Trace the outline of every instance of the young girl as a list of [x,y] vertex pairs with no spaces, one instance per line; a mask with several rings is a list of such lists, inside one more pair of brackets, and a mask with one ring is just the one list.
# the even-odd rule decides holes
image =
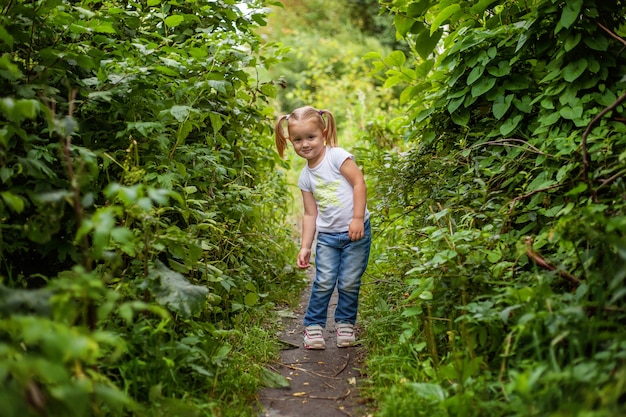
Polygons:
[[[371,240],[369,213],[366,207],[366,185],[362,174],[353,159],[353,155],[338,146],[336,126],[333,115],[327,110],[318,110],[307,105],[277,119],[275,130],[277,150],[282,158],[289,139],[299,156],[307,160],[306,166],[302,169],[298,183],[302,193],[304,210],[302,229],[301,247],[297,259],[297,267],[304,269],[310,267],[311,248],[317,231],[316,258],[316,273],[304,321],[304,346],[308,349],[325,349],[323,330],[326,324],[329,302],[336,285],[338,289],[338,303],[334,315],[337,347],[348,347],[355,343],[354,326],[356,319],[361,278],[366,268],[370,252]],[[283,125],[286,120],[287,133]]]

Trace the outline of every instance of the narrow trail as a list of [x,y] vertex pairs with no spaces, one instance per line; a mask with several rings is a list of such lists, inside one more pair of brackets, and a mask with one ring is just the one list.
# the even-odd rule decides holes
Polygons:
[[278,338],[285,343],[285,349],[281,351],[280,362],[272,364],[271,368],[285,377],[290,381],[290,388],[268,388],[260,391],[259,396],[263,409],[260,417],[352,417],[364,415],[365,407],[359,399],[358,388],[360,381],[359,360],[362,354],[362,348],[358,346],[347,348],[337,348],[333,316],[337,301],[336,291],[331,299],[327,323],[324,333],[326,344],[326,350],[306,350],[302,342],[304,328],[302,323],[310,292],[310,284],[302,295],[293,315],[282,320],[284,329]]

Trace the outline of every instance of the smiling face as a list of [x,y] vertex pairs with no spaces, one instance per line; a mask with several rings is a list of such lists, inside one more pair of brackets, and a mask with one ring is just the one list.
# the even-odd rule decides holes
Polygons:
[[307,160],[309,167],[313,167],[323,160],[325,153],[325,149],[326,131],[322,129],[317,121],[312,118],[301,120],[290,120],[288,128],[289,134],[289,139],[292,143],[297,154]]

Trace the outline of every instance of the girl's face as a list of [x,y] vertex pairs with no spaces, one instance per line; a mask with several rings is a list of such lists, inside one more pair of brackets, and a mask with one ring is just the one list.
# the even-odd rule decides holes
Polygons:
[[312,119],[307,119],[296,121],[290,121],[288,126],[289,138],[292,143],[297,154],[307,160],[309,167],[313,167],[323,160],[325,153],[325,148],[326,130],[322,130],[316,120]]

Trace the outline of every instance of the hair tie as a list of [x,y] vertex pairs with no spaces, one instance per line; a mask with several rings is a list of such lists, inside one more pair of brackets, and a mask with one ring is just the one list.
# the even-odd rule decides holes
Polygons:
[[285,116],[285,120],[288,120],[290,116],[290,114],[288,114]]
[[319,110],[320,117],[321,116],[323,115],[323,110]]

